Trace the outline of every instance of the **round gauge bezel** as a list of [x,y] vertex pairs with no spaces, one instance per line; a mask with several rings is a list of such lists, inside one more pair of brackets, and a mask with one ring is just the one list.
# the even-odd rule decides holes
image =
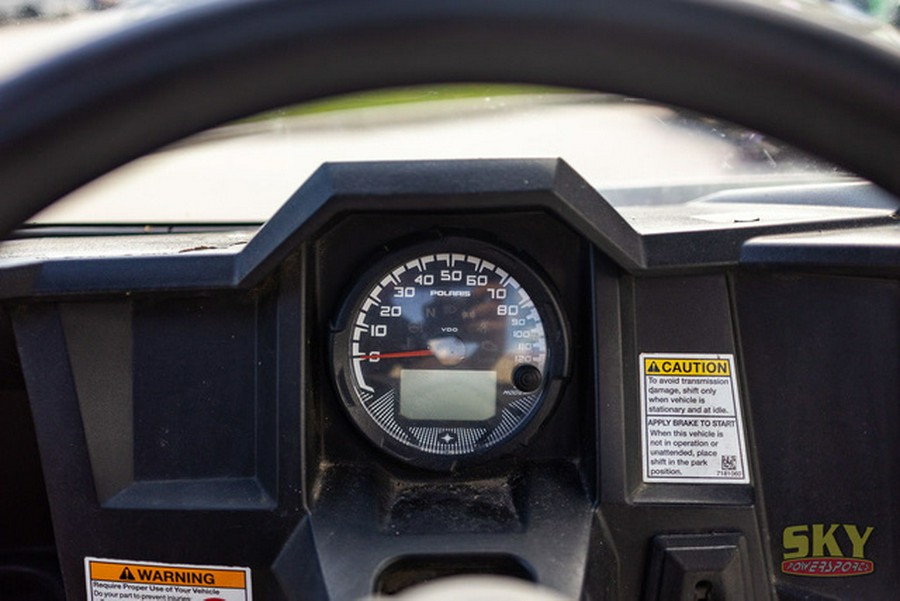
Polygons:
[[[368,441],[391,456],[409,465],[439,471],[452,471],[505,455],[513,455],[531,439],[545,422],[557,404],[569,372],[569,338],[567,325],[556,296],[546,277],[511,251],[480,239],[460,236],[443,236],[437,240],[399,245],[396,249],[389,247],[386,253],[367,268],[345,296],[329,337],[329,355],[333,380],[343,410]],[[362,308],[368,293],[383,276],[397,267],[421,256],[439,253],[457,253],[475,256],[493,262],[509,273],[527,292],[533,301],[540,317],[547,349],[544,371],[545,384],[533,410],[503,439],[477,452],[460,454],[437,454],[408,445],[390,435],[364,408],[353,390],[350,342],[351,322]]]

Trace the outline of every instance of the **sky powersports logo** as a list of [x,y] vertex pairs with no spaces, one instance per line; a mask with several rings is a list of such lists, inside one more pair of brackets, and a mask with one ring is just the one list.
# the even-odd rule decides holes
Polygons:
[[842,577],[866,575],[874,572],[874,562],[866,557],[865,548],[874,530],[872,526],[861,527],[851,524],[811,524],[788,526],[783,531],[783,558],[781,569],[783,573],[796,576],[823,577]]

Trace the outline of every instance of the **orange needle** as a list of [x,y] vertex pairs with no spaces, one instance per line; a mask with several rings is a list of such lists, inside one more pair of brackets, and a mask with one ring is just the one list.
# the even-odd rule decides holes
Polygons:
[[420,357],[429,356],[433,354],[431,350],[424,350],[408,351],[379,354],[372,354],[359,357],[354,357],[354,359],[364,360],[381,359],[403,358],[414,357]]

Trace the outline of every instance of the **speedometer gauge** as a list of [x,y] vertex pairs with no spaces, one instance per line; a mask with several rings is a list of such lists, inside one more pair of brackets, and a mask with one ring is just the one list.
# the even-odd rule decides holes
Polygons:
[[332,358],[337,387],[351,419],[371,441],[393,455],[417,466],[447,470],[468,461],[496,455],[513,439],[523,443],[547,416],[559,393],[566,366],[566,335],[558,307],[547,284],[516,257],[485,243],[459,238],[444,238],[441,242],[415,246],[387,257],[366,273],[345,303],[332,338]]

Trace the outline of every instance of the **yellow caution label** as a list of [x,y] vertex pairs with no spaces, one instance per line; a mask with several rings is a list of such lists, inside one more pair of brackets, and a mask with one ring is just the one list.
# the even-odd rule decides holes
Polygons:
[[644,357],[644,371],[646,375],[710,377],[714,376],[731,377],[730,362],[724,359],[708,359],[665,357],[654,356],[652,357]]
[[91,581],[125,582],[135,584],[149,584],[243,589],[247,587],[246,569],[208,569],[200,567],[191,568],[159,564],[96,561],[92,560],[89,562],[89,577]]

